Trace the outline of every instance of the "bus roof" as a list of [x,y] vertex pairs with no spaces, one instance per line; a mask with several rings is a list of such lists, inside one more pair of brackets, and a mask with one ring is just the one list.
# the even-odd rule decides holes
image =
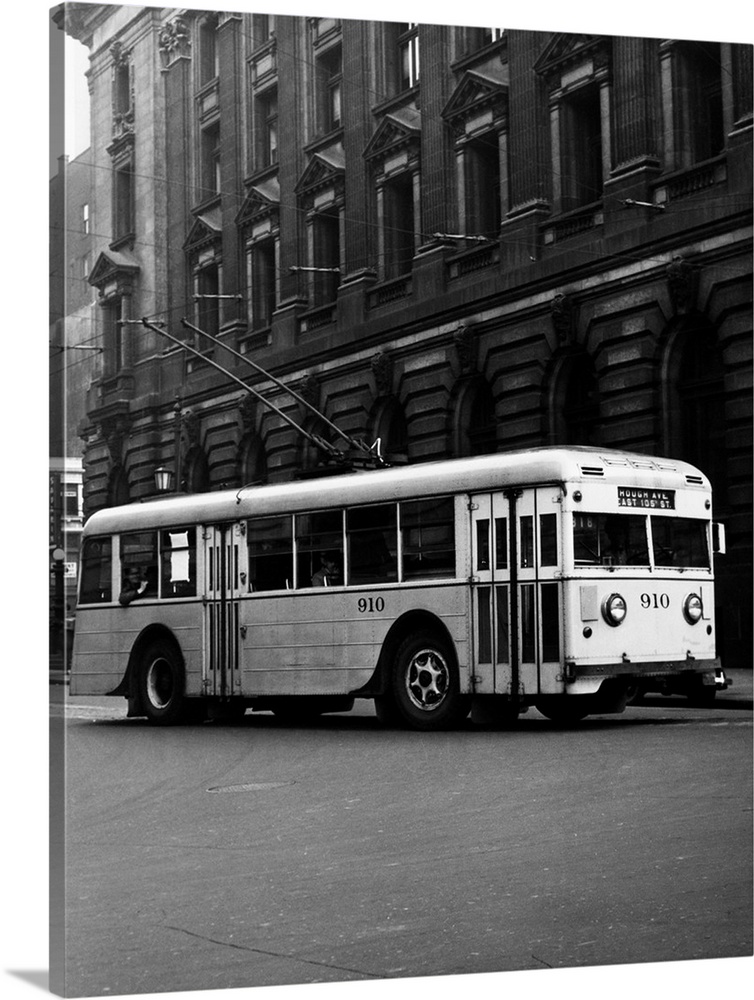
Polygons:
[[637,453],[586,447],[545,447],[473,457],[430,462],[291,481],[268,485],[248,486],[212,492],[177,495],[102,509],[91,515],[83,530],[86,535],[196,523],[216,523],[258,516],[322,509],[335,505],[360,505],[455,493],[465,493],[566,482],[611,481],[628,486],[681,489],[689,486],[709,490],[709,481],[697,468],[680,460],[660,458]]

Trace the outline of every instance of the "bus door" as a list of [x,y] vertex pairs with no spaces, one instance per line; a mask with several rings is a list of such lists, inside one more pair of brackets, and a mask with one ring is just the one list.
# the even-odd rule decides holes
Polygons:
[[560,662],[562,612],[561,569],[561,491],[557,486],[523,490],[515,500],[517,537],[510,542],[515,543],[516,610],[518,629],[518,672],[520,685],[528,695],[557,690],[552,686],[561,671]]
[[245,525],[237,523],[208,526],[204,532],[205,549],[204,554],[205,576],[204,605],[204,644],[203,685],[205,694],[226,697],[240,694],[242,677],[239,638],[239,604],[241,581],[240,559],[245,547],[242,543],[241,535]]
[[477,678],[475,689],[479,694],[536,694],[540,692],[540,673],[543,665],[551,664],[553,677],[559,672],[561,623],[560,564],[560,491],[558,487],[545,487],[528,490],[511,490],[498,494],[473,496],[470,503],[472,535],[472,589],[475,674]]
[[470,497],[472,561],[472,607],[475,690],[478,694],[510,693],[511,675],[510,592],[508,503],[502,494],[481,494]]

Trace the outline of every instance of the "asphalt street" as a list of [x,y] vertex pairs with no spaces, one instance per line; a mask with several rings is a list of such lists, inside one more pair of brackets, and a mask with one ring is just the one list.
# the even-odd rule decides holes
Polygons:
[[752,954],[751,689],[743,682],[720,694],[711,709],[691,709],[682,698],[652,698],[618,716],[592,717],[575,729],[558,729],[532,710],[511,733],[471,727],[450,733],[426,734],[381,730],[368,703],[352,714],[326,717],[309,727],[286,727],[270,715],[248,715],[240,723],[159,730],[125,717],[124,704],[101,698],[63,702],[63,687],[52,707],[54,720],[66,719],[66,840],[67,982],[69,994],[78,996],[303,983],[363,982],[429,976],[743,956]]

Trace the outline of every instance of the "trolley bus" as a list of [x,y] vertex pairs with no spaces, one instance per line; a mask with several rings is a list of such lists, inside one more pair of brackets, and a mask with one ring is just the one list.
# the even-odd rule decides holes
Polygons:
[[[469,715],[478,722],[509,724],[532,705],[551,720],[573,722],[595,713],[620,712],[642,682],[704,692],[714,688],[719,663],[715,654],[713,553],[725,550],[722,526],[713,524],[710,483],[699,470],[681,461],[596,448],[542,448],[139,502],[94,512],[84,527],[70,692],[75,695],[111,695],[127,698],[128,713],[161,725],[261,710],[296,719],[352,709],[355,699],[372,699],[381,722],[424,730],[451,728]],[[139,583],[124,597],[126,579]]]

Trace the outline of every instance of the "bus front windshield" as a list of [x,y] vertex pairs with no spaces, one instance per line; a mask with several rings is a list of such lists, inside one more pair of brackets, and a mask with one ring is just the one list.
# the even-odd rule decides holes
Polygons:
[[710,569],[710,558],[707,537],[707,521],[700,519],[665,516],[590,512],[573,514],[574,561],[578,565],[620,565],[648,567],[650,563],[649,554],[651,544],[654,565],[660,568],[672,567]]

